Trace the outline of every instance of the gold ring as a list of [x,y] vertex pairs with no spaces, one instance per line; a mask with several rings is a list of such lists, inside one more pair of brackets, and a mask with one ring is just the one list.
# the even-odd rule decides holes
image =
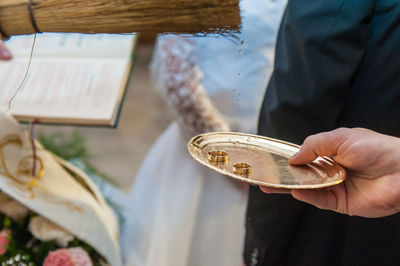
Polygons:
[[208,156],[207,159],[212,162],[227,162],[228,160],[228,154],[224,151],[214,150],[216,151],[212,151],[208,152]]
[[234,172],[235,174],[244,175],[250,175],[251,173],[251,165],[247,163],[236,163],[232,166],[234,167]]

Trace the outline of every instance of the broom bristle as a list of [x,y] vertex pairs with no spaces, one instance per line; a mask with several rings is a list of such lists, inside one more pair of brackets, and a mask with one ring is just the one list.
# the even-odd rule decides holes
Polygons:
[[1,0],[0,5],[0,25],[3,32],[8,35],[29,34],[35,32],[31,17],[33,17],[38,29],[43,32],[70,32],[93,33],[128,33],[132,32],[147,33],[206,33],[215,32],[222,33],[239,31],[241,22],[239,6],[239,0],[118,0],[36,0],[31,6],[32,14],[28,13],[29,0]]

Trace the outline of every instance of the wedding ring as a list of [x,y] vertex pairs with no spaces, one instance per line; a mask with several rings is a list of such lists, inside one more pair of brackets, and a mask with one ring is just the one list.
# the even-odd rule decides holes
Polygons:
[[227,162],[228,160],[228,155],[225,151],[221,151],[216,150],[208,152],[208,157],[207,157],[209,161],[214,162]]
[[251,174],[251,165],[247,163],[236,163],[233,165],[234,169],[234,173],[237,174],[241,175],[245,175],[247,176]]

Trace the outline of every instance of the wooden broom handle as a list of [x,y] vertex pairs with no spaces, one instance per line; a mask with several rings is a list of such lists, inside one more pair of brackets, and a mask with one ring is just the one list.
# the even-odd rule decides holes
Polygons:
[[171,32],[182,33],[234,32],[239,30],[241,23],[239,5],[239,0],[30,0],[0,0],[0,31],[8,36],[34,33],[38,31],[45,32],[69,32],[92,33],[128,33],[132,32],[147,33],[166,33]]

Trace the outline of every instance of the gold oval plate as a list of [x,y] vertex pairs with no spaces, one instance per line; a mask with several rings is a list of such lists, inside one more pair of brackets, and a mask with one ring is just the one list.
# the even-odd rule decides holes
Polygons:
[[188,149],[192,157],[200,163],[218,172],[238,180],[257,185],[275,188],[296,189],[312,189],[326,187],[338,184],[344,181],[346,177],[346,170],[330,158],[326,157],[319,157],[313,162],[309,164],[298,166],[290,165],[288,159],[299,150],[300,146],[286,142],[270,138],[248,134],[227,132],[216,132],[199,135],[191,139],[188,145]]

